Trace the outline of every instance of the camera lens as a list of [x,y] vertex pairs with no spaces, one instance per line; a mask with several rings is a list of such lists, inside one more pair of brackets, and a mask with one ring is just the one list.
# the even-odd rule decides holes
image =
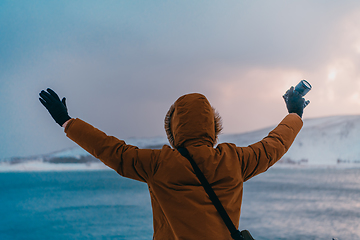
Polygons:
[[306,88],[311,89],[311,87],[310,83],[309,83],[305,80],[300,81],[305,85]]
[[301,94],[299,95],[305,96],[311,89],[311,85],[305,80],[300,81],[297,85],[296,84],[295,91],[297,91],[299,93]]

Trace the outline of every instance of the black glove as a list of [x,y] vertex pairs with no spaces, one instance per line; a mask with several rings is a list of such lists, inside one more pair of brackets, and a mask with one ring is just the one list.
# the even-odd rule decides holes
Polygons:
[[286,93],[284,96],[284,99],[286,103],[287,108],[289,113],[297,113],[301,118],[302,116],[304,107],[309,103],[305,103],[305,99],[296,91],[294,91],[294,87],[291,87]]
[[60,102],[60,99],[56,93],[48,87],[47,91],[49,92],[47,92],[43,90],[39,94],[41,98],[39,98],[40,102],[45,106],[55,121],[61,126],[68,120],[72,118],[68,115],[68,113],[65,101],[66,101],[65,96]]

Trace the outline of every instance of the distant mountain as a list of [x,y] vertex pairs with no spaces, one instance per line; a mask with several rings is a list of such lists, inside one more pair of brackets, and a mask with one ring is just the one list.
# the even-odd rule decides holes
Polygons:
[[[290,149],[276,165],[288,166],[289,165],[304,165],[311,166],[315,165],[350,166],[356,166],[360,167],[360,115],[354,116],[337,116],[309,119],[304,120],[304,125]],[[0,172],[7,171],[30,171],[53,170],[106,169],[106,166],[79,147],[67,149],[53,153],[22,158],[17,157],[0,160]],[[238,134],[228,134],[220,135],[219,142],[230,142],[234,143],[238,146],[246,146],[259,141],[266,136],[276,126],[272,126],[261,130]],[[140,148],[148,148],[157,149],[168,143],[166,137],[158,137],[154,138],[127,139],[125,143],[137,146]]]
[[[314,165],[356,164],[360,165],[360,115],[354,115],[350,116],[337,116],[309,119],[305,119],[303,127],[288,152],[283,157],[280,162],[285,163],[305,164]],[[220,141],[225,142],[232,142],[240,146],[246,146],[260,140],[268,134],[274,127],[270,127],[264,129],[247,133],[229,135],[225,135],[220,138]]]

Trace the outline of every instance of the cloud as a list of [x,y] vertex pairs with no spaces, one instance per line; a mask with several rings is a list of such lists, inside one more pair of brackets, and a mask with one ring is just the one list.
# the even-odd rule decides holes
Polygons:
[[163,128],[163,118],[169,106],[181,95],[191,92],[203,92],[223,116],[225,132],[243,132],[278,123],[286,113],[281,95],[292,85],[305,78],[313,85],[313,90],[306,96],[312,101],[303,116],[310,117],[339,114],[359,114],[360,90],[359,56],[360,52],[359,15],[360,4],[356,1],[249,1],[175,1],[165,2],[121,1],[75,1],[63,2],[33,1],[25,3],[4,2],[0,9],[0,30],[5,33],[0,35],[0,102],[0,111],[7,120],[0,123],[2,156],[24,155],[46,152],[72,145],[38,102],[37,95],[42,88],[51,87],[61,95],[67,97],[70,116],[82,118],[110,134],[120,138],[165,135]]

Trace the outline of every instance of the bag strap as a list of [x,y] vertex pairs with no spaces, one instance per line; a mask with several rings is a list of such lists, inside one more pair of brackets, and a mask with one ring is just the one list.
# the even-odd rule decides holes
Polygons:
[[205,190],[213,204],[219,213],[221,217],[226,225],[230,233],[232,238],[235,240],[242,240],[244,239],[240,232],[234,225],[226,211],[217,196],[207,180],[204,175],[190,155],[187,149],[185,148],[179,148],[177,149],[181,154],[183,156],[189,160],[194,170],[196,175],[200,181]]

